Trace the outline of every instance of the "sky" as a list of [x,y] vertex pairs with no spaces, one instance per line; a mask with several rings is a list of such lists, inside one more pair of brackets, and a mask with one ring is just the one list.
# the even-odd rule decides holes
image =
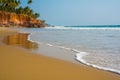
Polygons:
[[[40,19],[42,19],[46,21],[46,23],[53,25],[63,26],[78,25],[116,25],[120,24],[120,0],[33,0],[33,3],[29,6],[36,12],[40,13]],[[26,5],[27,0],[21,0],[22,5]]]

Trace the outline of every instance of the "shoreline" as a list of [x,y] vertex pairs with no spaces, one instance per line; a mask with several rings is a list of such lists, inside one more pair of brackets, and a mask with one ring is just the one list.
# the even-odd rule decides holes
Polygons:
[[[29,54],[29,51],[18,48],[20,47],[12,46],[4,45],[4,44],[0,42],[0,48],[2,52],[0,55],[2,55],[0,59],[2,66],[0,68],[1,70],[0,75],[1,73],[0,79],[3,80],[3,79],[6,80],[22,80],[26,79],[32,80],[36,79],[36,80],[40,79],[49,80],[47,79],[60,80],[73,79],[92,80],[120,80],[120,75],[115,74],[110,72],[104,71],[89,67],[81,65],[73,64],[75,63],[67,62],[65,61],[52,58],[40,55],[37,55],[33,53]],[[5,29],[4,33],[6,33],[6,36],[9,35],[6,31]],[[9,55],[9,50],[13,52],[10,54]],[[5,34],[4,34],[1,36],[5,37]],[[13,34],[15,34],[14,31]],[[7,78],[4,77],[8,76],[7,77]],[[1,34],[1,30],[0,32]],[[4,53],[6,54],[3,54]],[[10,67],[7,67],[8,66]],[[47,67],[48,66],[50,67]],[[16,68],[13,68],[14,67]],[[9,69],[10,68],[12,69]],[[17,77],[14,77],[15,76]]]
[[[88,53],[83,51],[80,51],[76,49],[63,46],[57,46],[53,44],[39,42],[31,40],[30,38],[32,34],[33,33],[29,33],[28,38],[29,41],[34,42],[36,42],[39,46],[40,44],[40,49],[36,51],[36,50],[34,51],[40,55],[42,55],[58,59],[67,61],[79,64],[79,65],[83,65],[87,66],[101,70],[102,70],[114,73],[120,75],[120,71],[116,69],[109,68],[100,66],[93,64],[91,64],[85,61],[82,57],[86,56]],[[57,53],[57,54],[53,54],[53,53]],[[67,55],[69,56],[71,57],[67,57]],[[62,56],[60,55],[59,54],[62,54]],[[48,49],[47,51],[45,50]],[[53,51],[55,52],[52,52]]]
[[[103,67],[88,63],[83,59],[81,58],[83,57],[88,54],[85,52],[79,51],[75,49],[70,48],[61,46],[56,46],[51,44],[47,44],[41,43],[36,42],[38,45],[42,46],[42,49],[36,51],[35,49],[35,53],[39,54],[37,55],[42,55],[54,58],[66,61],[78,64],[79,65],[83,65],[98,69],[100,70],[104,70],[105,71],[114,73],[120,75],[120,72],[118,70],[109,68]],[[52,54],[50,50],[54,50],[56,53],[58,51],[58,53],[56,54]],[[66,58],[68,57],[65,55],[66,54],[69,56],[71,57]],[[29,39],[27,39],[33,42],[34,42],[36,41],[33,41]],[[48,51],[45,51],[45,49],[48,49]],[[59,54],[59,53],[63,55],[62,56],[60,55]],[[64,54],[61,53],[62,51]],[[59,52],[60,51],[61,49],[61,52]],[[50,48],[51,47],[53,48]],[[78,55],[80,56],[77,56]],[[67,57],[64,57],[65,56]]]

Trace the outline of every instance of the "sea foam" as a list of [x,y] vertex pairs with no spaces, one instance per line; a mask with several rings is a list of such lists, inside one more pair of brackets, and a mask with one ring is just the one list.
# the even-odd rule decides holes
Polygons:
[[120,30],[120,27],[73,27],[67,26],[69,27],[61,26],[55,26],[53,27],[45,27],[45,29],[66,29],[64,30],[68,29],[79,30],[79,29],[82,30],[92,30],[90,29],[94,30],[98,30],[96,29],[103,30]]
[[74,56],[77,57],[75,59],[81,63],[82,63],[89,66],[100,69],[107,71],[112,72],[119,74],[120,74],[120,71],[115,69],[108,68],[99,66],[93,64],[87,63],[84,59],[83,61],[83,57],[87,54],[83,52],[80,53],[78,53]]

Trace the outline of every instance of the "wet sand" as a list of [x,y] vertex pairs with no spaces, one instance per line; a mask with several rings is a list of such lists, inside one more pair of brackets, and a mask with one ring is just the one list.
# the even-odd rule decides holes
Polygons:
[[[22,37],[17,39],[19,40],[22,38],[24,38],[24,40],[15,42],[14,39],[14,37],[15,37],[16,40],[16,36],[9,38],[8,40],[11,39],[13,39],[12,41],[10,41],[11,44],[10,45],[14,44],[14,46],[9,46],[2,43],[3,38],[7,36],[8,35],[12,35],[18,34],[17,32],[9,30],[9,29],[0,28],[0,80],[69,80],[67,79],[72,80],[120,80],[120,75],[105,71],[96,69],[88,66],[79,65],[77,64],[65,61],[40,55],[35,54],[30,51],[31,47],[28,49],[30,50],[26,49],[16,46],[20,46],[22,45],[15,45],[15,43],[23,43],[24,45],[24,46],[29,43],[30,45],[32,44],[32,46],[33,50],[35,46],[30,42],[25,40],[25,39],[28,39],[25,37],[26,38]],[[21,46],[23,47],[23,45]]]

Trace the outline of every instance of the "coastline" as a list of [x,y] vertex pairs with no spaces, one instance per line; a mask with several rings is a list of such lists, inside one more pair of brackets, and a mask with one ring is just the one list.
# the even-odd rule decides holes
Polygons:
[[[114,40],[111,38],[114,36],[117,41],[115,34],[113,34],[119,32],[120,28],[97,28],[99,29],[92,27],[94,28],[84,28],[78,27],[77,29],[73,27],[68,27],[70,28],[64,27],[59,27],[59,29],[57,25],[57,27],[44,29],[42,31],[40,28],[40,35],[39,33],[39,29],[35,31],[36,30],[31,30],[34,32],[30,32],[32,31],[28,29],[24,30],[21,30],[21,32],[26,32],[26,31],[30,33],[29,37],[28,35],[28,40],[38,43],[40,48],[37,50],[38,54],[40,54],[51,57],[67,61],[74,62],[76,63],[76,59],[78,64],[79,64],[79,62],[85,65],[93,67],[99,69],[118,74],[120,74],[119,66],[120,65],[115,63],[119,63],[119,58],[115,57],[115,56],[114,54],[117,52],[113,51],[112,50],[113,55],[112,54],[110,58],[109,54],[110,52],[110,50],[107,56],[103,55],[97,55],[96,56],[97,51],[95,54],[94,53],[93,51],[93,55],[88,51],[92,51],[94,49],[89,50],[89,49],[82,48],[84,49],[80,49],[74,46],[78,45],[76,43],[76,42],[80,44],[82,47],[82,44],[87,44],[89,45],[85,47],[91,47],[89,46],[90,44],[92,48],[91,42],[89,43],[83,41],[84,39],[87,40],[92,41],[91,39],[93,39],[96,37],[92,37],[96,35],[92,34],[90,33],[93,32],[94,34],[94,31],[98,30],[98,33],[101,32],[105,34],[106,37],[101,37],[99,40],[102,39],[104,39],[106,41],[108,39]],[[87,33],[92,36],[87,38],[84,38],[86,37],[80,39],[81,40],[79,43],[79,38],[74,36],[70,37],[68,37],[74,34],[69,35],[66,35],[67,29],[69,32],[70,30],[72,34],[75,31],[70,29],[76,29],[77,31],[81,29],[81,31],[86,31],[86,34],[88,30],[92,32],[89,33],[91,34]],[[64,39],[64,40],[61,38],[66,38],[62,35],[64,35],[70,39]],[[98,53],[101,51],[102,54],[104,51],[104,49],[100,48],[103,49],[98,51]],[[115,46],[112,48],[120,48],[118,47],[120,46],[116,47],[118,45],[114,44]],[[99,44],[96,45],[92,44],[97,47],[98,46],[104,46]],[[73,39],[74,43],[70,43],[71,39]],[[84,57],[88,57],[88,58],[89,59],[91,58],[93,60],[84,59],[86,58]],[[116,41],[114,41],[111,42],[114,43],[120,43]],[[105,44],[109,47],[105,47],[108,48],[112,45]],[[100,43],[105,42],[103,41],[96,41]],[[60,34],[59,38],[58,36],[57,38],[56,34]],[[93,58],[87,56],[91,56],[96,55]],[[109,34],[105,33],[104,32],[104,31],[106,32],[110,32],[110,33]],[[72,44],[76,44],[77,45],[68,46]],[[78,34],[75,34],[73,35],[81,34],[83,33],[77,33]],[[98,38],[97,36],[97,39],[93,40],[93,41],[98,40]],[[111,63],[108,63],[108,64],[104,62],[105,61]],[[108,41],[104,43],[109,43],[109,41]],[[58,29],[59,30],[54,30],[54,29]],[[107,52],[103,53],[106,54],[107,54]],[[83,35],[78,36],[80,37]],[[93,61],[94,60],[96,60],[95,62]],[[111,33],[111,30],[113,32]],[[113,66],[109,66],[112,65],[114,65]],[[114,67],[115,64],[116,67]],[[112,37],[110,36],[111,35],[112,35]],[[52,33],[51,31],[52,29]],[[99,36],[101,35],[97,35]],[[82,43],[81,45],[81,41]],[[46,49],[47,47],[47,51]],[[101,56],[101,58],[99,57]],[[64,32],[61,32],[62,31]],[[37,33],[39,34],[36,34]],[[83,34],[84,36],[84,33]],[[75,39],[77,40],[74,40]],[[69,42],[66,42],[67,41]],[[101,63],[103,64],[100,64]]]
[[[0,28],[0,62],[0,70],[1,70],[0,75],[0,79],[3,80],[35,80],[33,79],[38,80],[42,79],[45,80],[51,79],[56,80],[76,79],[89,80],[120,80],[120,75],[119,75],[109,72],[92,68],[88,66],[85,66],[76,64],[69,62],[48,57],[40,55],[33,54],[32,55],[30,51],[22,49],[18,47],[13,46],[9,46],[2,43],[2,38],[8,35],[16,34],[18,32],[14,31],[10,31],[5,29],[2,29]],[[9,52],[10,51],[12,52]]]

